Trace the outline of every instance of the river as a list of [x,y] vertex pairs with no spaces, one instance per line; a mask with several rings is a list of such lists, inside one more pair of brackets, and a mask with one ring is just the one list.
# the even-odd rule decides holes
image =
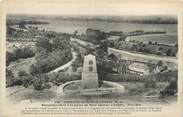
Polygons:
[[[156,42],[165,42],[169,44],[173,44],[177,42],[177,34],[178,30],[177,28],[177,24],[147,24],[129,23],[117,23],[101,21],[71,21],[53,20],[42,20],[51,23],[49,24],[41,25],[43,24],[38,25],[34,25],[32,26],[36,26],[40,29],[52,30],[58,32],[73,34],[76,29],[81,35],[81,33],[85,33],[86,29],[89,28],[96,29],[107,32],[112,31],[119,31],[128,32],[137,30],[152,31],[166,31],[167,33],[166,35],[165,33],[162,39],[162,35],[157,35],[154,37],[151,36],[150,41],[153,41],[154,38]],[[146,41],[150,38],[146,38],[141,40],[139,41]],[[169,36],[170,34],[175,36]],[[139,38],[134,39],[137,40],[135,39],[139,40]]]

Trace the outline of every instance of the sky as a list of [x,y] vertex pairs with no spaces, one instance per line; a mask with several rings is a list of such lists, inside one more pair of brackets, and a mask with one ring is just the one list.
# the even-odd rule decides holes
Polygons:
[[172,8],[171,9],[170,4],[162,3],[161,2],[157,4],[151,1],[149,5],[148,3],[150,2],[140,2],[136,3],[134,2],[130,2],[130,5],[125,2],[112,2],[108,0],[110,2],[97,2],[96,4],[95,0],[89,0],[89,2],[81,2],[74,0],[65,2],[62,0],[61,1],[55,0],[45,0],[48,2],[40,2],[44,0],[32,0],[32,2],[25,0],[16,0],[16,2],[12,0],[7,0],[7,5],[6,10],[8,14],[32,14],[51,15],[133,15],[141,15],[168,14],[174,15],[176,10],[174,10],[179,8],[179,6],[175,7],[177,8]]

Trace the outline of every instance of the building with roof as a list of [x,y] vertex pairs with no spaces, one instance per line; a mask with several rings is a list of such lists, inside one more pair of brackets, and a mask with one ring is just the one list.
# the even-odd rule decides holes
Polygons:
[[132,63],[128,66],[129,72],[140,75],[150,75],[150,70],[148,65],[144,63],[138,62],[134,62]]

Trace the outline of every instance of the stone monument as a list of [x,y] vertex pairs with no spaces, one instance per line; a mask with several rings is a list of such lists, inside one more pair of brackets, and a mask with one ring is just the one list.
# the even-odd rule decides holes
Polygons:
[[85,56],[84,59],[83,69],[82,76],[81,80],[76,80],[70,81],[66,83],[62,84],[58,90],[59,94],[64,95],[62,94],[72,95],[76,94],[83,95],[98,95],[114,93],[121,93],[125,91],[123,86],[120,84],[114,82],[106,81],[102,81],[102,83],[100,87],[99,86],[98,75],[97,71],[96,58],[94,55],[88,54],[90,55]]
[[88,54],[90,55],[85,56],[84,59],[84,63],[82,75],[82,81],[81,79],[82,88],[85,89],[92,89],[99,88],[98,79],[97,68],[96,63],[96,59],[94,55]]

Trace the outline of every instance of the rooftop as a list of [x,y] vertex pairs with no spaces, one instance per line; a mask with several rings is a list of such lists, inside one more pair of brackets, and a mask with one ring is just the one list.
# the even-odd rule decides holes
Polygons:
[[133,62],[135,63],[130,64],[129,67],[139,68],[140,69],[149,69],[148,65],[143,63],[137,62]]

